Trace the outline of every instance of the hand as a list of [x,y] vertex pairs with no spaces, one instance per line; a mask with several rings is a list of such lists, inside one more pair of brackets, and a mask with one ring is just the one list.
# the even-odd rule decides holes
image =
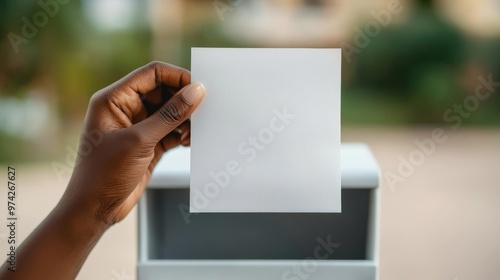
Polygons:
[[148,182],[154,167],[164,153],[180,144],[188,146],[190,142],[190,123],[188,119],[203,98],[205,91],[201,83],[190,84],[190,71],[157,61],[138,69],[117,82],[95,93],[91,98],[81,137],[76,164],[69,185],[61,202],[86,213],[109,225],[122,220],[138,201]]
[[[59,203],[46,218],[26,239],[16,250],[17,262],[22,265],[14,272],[8,270],[7,261],[0,268],[0,278],[6,280],[29,279],[74,279],[92,249],[109,226],[123,219],[136,203],[146,187],[154,167],[164,152],[180,144],[187,146],[190,142],[190,124],[188,118],[201,101],[205,92],[204,87],[199,83],[190,84],[190,73],[186,70],[163,63],[155,62],[137,70],[112,85],[101,90],[92,96],[85,121],[75,166],[69,185]],[[52,267],[57,258],[57,269],[46,269]]]

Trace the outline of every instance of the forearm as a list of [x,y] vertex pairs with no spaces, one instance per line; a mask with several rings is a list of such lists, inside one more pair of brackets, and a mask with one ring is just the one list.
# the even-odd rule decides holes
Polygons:
[[42,279],[51,279],[55,280],[64,279],[74,279],[78,273],[86,258],[99,239],[108,227],[106,224],[87,214],[88,212],[75,205],[69,205],[60,203],[35,230],[29,236],[16,251],[17,263],[15,272],[9,271],[5,262],[0,269],[0,279],[8,280],[27,279],[31,280]]
[[180,144],[189,145],[189,117],[200,103],[205,93],[202,83],[191,83],[190,71],[160,62],[154,62],[136,70],[107,88],[101,90],[92,96],[82,132],[80,146],[70,183],[60,203],[24,242],[16,251],[16,272],[9,271],[6,262],[0,269],[0,280],[31,279],[51,280],[74,279],[88,255],[99,239],[109,226],[122,220],[131,210],[138,201],[146,187],[152,171],[164,152]]

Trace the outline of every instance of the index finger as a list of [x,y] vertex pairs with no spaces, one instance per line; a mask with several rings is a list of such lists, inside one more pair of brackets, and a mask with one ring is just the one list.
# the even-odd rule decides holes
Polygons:
[[191,76],[189,71],[183,68],[162,62],[155,61],[135,70],[123,78],[116,82],[116,85],[122,87],[127,87],[139,94],[145,94],[155,89],[161,85],[165,85],[176,88],[181,88],[189,84],[191,80]]

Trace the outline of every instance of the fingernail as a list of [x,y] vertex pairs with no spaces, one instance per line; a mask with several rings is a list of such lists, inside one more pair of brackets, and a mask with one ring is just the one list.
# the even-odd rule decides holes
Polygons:
[[182,134],[181,133],[180,141],[181,143],[185,141],[187,139],[188,135],[187,131],[185,132]]
[[181,145],[184,146],[189,146],[190,142],[190,141],[191,140],[187,139],[186,140],[181,142]]
[[199,101],[204,95],[205,91],[203,84],[199,82],[196,82],[191,84],[186,88],[182,94],[184,101],[190,105],[192,105]]

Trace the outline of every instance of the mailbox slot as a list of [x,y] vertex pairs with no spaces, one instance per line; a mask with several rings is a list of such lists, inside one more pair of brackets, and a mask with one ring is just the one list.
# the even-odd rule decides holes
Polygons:
[[237,259],[304,259],[313,256],[314,249],[327,243],[337,243],[338,246],[320,249],[320,255],[332,259],[367,260],[367,238],[369,219],[369,210],[371,189],[343,189],[342,194],[342,213],[212,213],[190,214],[185,206],[189,204],[189,189],[171,188],[169,189],[149,189],[147,195],[149,259],[201,259],[205,260],[222,259],[232,260]]

